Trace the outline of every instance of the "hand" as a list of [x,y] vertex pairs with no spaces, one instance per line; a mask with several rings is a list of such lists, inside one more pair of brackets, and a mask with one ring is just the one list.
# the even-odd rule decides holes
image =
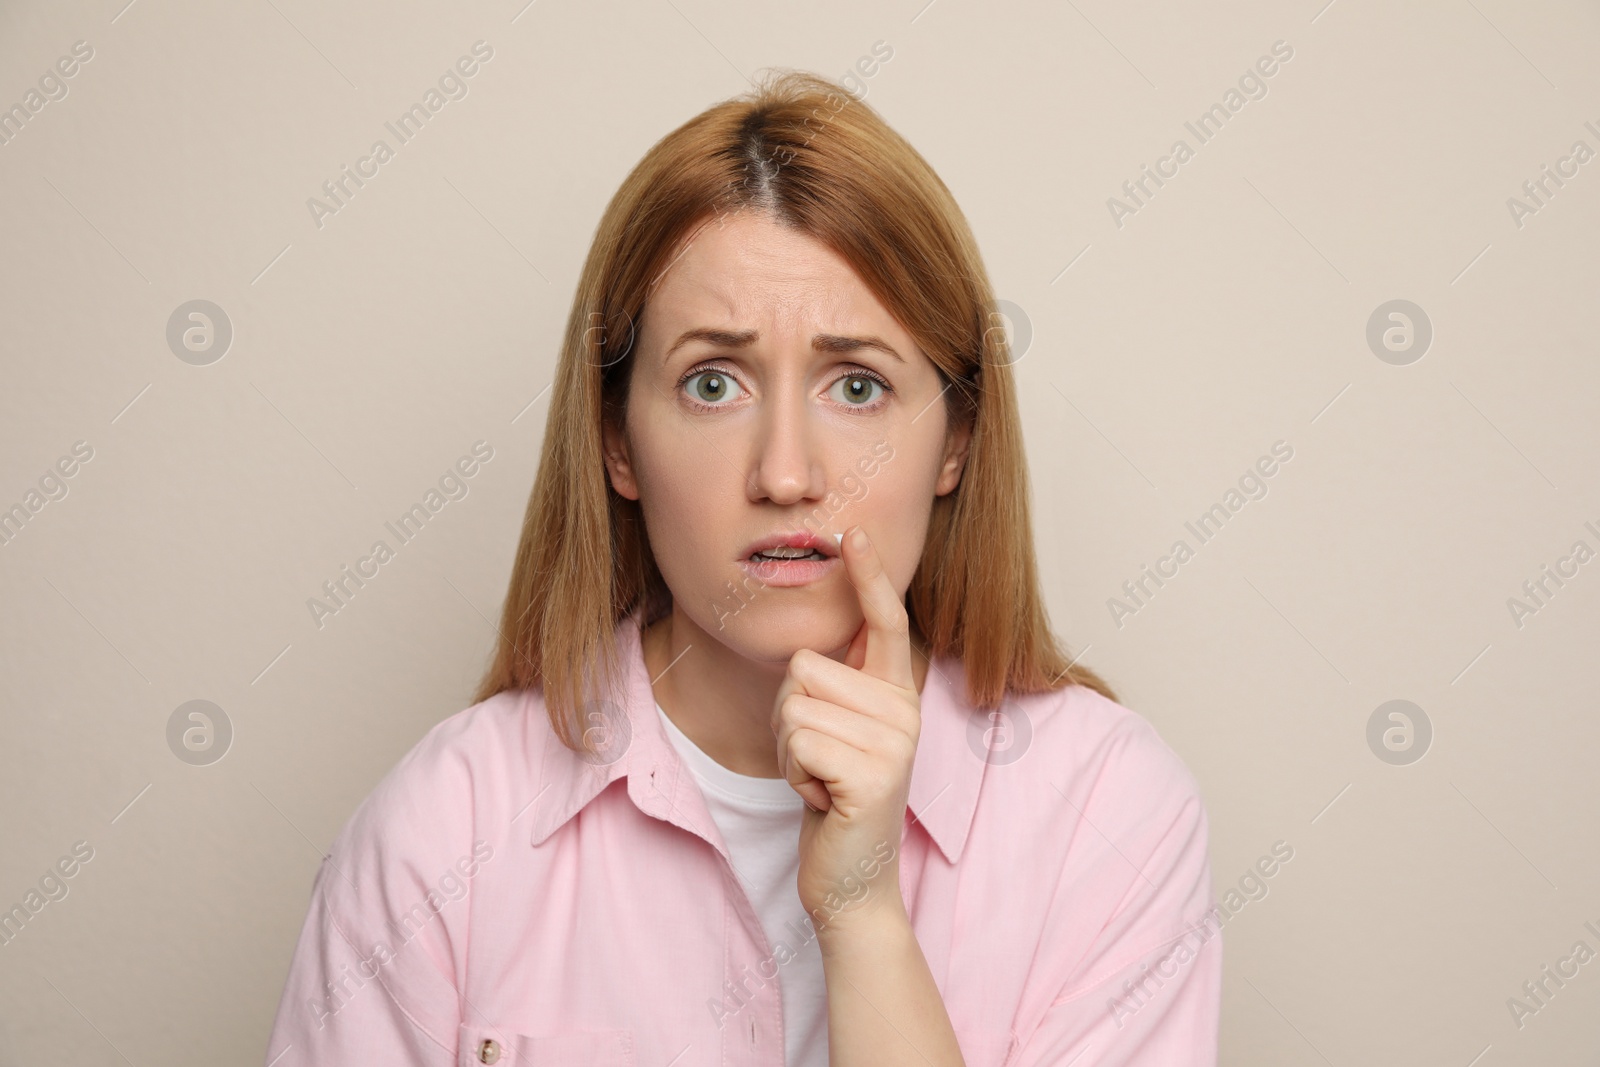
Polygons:
[[772,719],[783,776],[809,805],[802,816],[798,886],[801,902],[820,929],[841,912],[872,912],[883,906],[904,910],[898,879],[898,856],[921,720],[920,699],[915,683],[907,612],[865,530],[857,526],[839,544],[847,575],[858,595],[864,621],[847,648],[844,663],[807,648],[795,652],[777,694]]

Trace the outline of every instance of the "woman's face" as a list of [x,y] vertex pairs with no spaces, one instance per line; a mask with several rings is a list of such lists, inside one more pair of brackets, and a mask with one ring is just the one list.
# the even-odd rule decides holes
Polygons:
[[[714,638],[751,660],[784,663],[801,647],[835,653],[848,643],[862,623],[861,608],[832,537],[859,522],[869,534],[895,587],[904,595],[921,557],[933,500],[957,487],[971,431],[965,426],[947,434],[947,407],[937,369],[843,259],[815,240],[751,211],[702,225],[666,272],[646,303],[633,354],[625,435],[606,427],[607,468],[615,491],[640,503],[654,557],[679,611]],[[825,542],[829,559],[821,564],[771,564],[749,559],[755,543],[771,535],[808,534]]]

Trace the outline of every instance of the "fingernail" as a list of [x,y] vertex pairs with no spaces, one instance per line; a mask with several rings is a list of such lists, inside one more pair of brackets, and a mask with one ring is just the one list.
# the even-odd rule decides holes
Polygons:
[[863,528],[857,527],[852,534],[852,539],[858,550],[865,550],[868,546],[868,540]]

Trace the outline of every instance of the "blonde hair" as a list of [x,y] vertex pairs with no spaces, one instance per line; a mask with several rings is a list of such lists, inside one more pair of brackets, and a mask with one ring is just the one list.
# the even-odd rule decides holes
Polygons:
[[580,748],[572,726],[595,674],[612,690],[620,674],[614,636],[617,623],[637,609],[648,623],[670,609],[671,599],[645,536],[640,506],[611,489],[602,457],[602,420],[623,421],[636,324],[652,287],[701,223],[754,209],[817,240],[845,259],[939,370],[955,425],[972,425],[968,457],[957,489],[934,499],[924,551],[907,593],[907,610],[928,643],[929,655],[962,659],[970,705],[994,709],[1007,691],[1025,694],[1079,684],[1116,700],[1112,689],[1093,671],[1072,662],[1051,631],[1039,592],[1029,511],[1029,488],[1009,347],[975,240],[951,193],[922,157],[870,107],[836,83],[803,71],[772,74],[745,95],[716,104],[657,141],[629,174],[604,211],[575,293],[555,374],[539,468],[527,508],[493,658],[474,699],[479,702],[508,689],[542,686],[552,728],[567,746]]

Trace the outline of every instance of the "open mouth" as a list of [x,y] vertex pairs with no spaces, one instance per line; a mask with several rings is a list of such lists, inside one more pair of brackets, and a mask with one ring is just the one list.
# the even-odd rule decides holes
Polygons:
[[843,560],[827,551],[832,545],[821,545],[809,538],[798,544],[774,544],[768,539],[767,547],[750,551],[749,555],[740,561],[740,565],[751,578],[766,587],[789,588],[808,586],[820,581],[840,566]]
[[773,550],[755,552],[748,558],[758,562],[820,561],[830,558],[816,550],[773,549]]

